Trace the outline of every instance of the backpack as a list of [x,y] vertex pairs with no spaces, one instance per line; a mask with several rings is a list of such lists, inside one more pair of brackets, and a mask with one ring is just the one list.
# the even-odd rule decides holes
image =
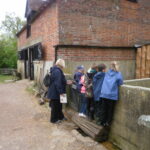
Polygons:
[[44,78],[43,81],[44,86],[45,84],[45,87],[49,87],[51,84],[51,73],[47,73]]
[[92,98],[93,96],[93,92],[92,79],[89,78],[87,74],[85,76],[85,85],[86,91],[85,96],[88,98]]

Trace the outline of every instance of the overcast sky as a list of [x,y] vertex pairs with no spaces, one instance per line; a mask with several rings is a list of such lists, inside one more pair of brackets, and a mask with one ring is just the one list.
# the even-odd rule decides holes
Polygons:
[[26,0],[0,0],[0,24],[2,20],[4,20],[6,12],[7,13],[8,11],[8,13],[15,12],[16,15],[22,17],[20,18],[24,18],[26,4]]

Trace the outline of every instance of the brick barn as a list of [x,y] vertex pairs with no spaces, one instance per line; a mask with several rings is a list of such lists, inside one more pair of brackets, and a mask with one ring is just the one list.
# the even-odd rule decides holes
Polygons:
[[66,73],[73,73],[77,65],[82,64],[88,69],[92,64],[94,62],[98,64],[103,62],[107,64],[114,60],[119,61],[120,69],[123,74],[125,79],[131,79],[135,78],[136,68],[136,59],[137,47],[150,43],[150,0],[27,0],[25,15],[27,19],[27,23],[17,35],[18,39],[18,52],[19,56],[18,65],[18,70],[22,75],[23,78],[33,79],[39,81],[52,65],[57,58],[64,58],[67,66],[65,70]]

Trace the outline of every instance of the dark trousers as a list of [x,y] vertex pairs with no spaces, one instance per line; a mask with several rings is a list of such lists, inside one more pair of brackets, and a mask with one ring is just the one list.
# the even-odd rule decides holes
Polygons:
[[95,111],[94,106],[94,102],[93,98],[87,98],[87,115],[89,118],[89,119],[93,120],[94,118],[94,113]]
[[95,101],[94,105],[95,113],[94,115],[96,120],[98,121],[96,122],[100,122],[101,110],[102,100],[98,100],[100,101]]
[[115,106],[116,101],[114,100],[113,100],[102,98],[101,108],[100,115],[100,120],[102,124],[105,123],[106,123],[110,124],[112,120],[113,116],[113,114]]
[[87,104],[87,97],[86,99],[85,94],[81,94],[81,104],[80,111],[78,112],[85,114],[86,116]]
[[50,103],[49,104],[51,108],[51,115],[50,122],[54,123],[59,120],[62,120],[64,117],[64,115],[62,111],[62,104],[60,103],[60,99],[54,99],[50,100]]

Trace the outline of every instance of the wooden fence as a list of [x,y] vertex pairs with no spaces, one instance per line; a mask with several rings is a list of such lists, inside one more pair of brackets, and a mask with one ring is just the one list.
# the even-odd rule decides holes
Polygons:
[[13,75],[14,73],[14,72],[18,71],[16,69],[8,68],[0,68],[0,74],[7,75]]
[[145,45],[147,46],[143,46],[137,49],[136,64],[136,76],[137,80],[139,78],[149,78],[150,76],[150,45]]

